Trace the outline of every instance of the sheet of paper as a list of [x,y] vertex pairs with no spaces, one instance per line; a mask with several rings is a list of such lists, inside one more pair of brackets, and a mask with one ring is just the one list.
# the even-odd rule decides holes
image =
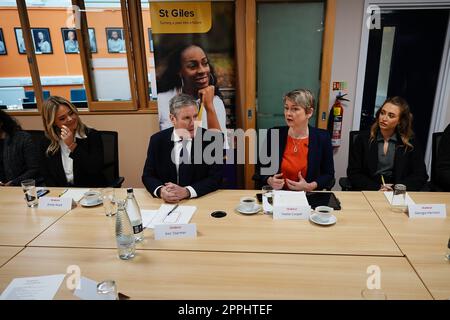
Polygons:
[[98,294],[97,291],[97,284],[99,284],[95,281],[85,277],[81,277],[80,280],[80,289],[76,289],[73,294],[83,300],[114,300],[116,299],[116,295],[114,292],[109,294]]
[[60,197],[65,198],[72,198],[75,202],[79,202],[83,196],[85,192],[89,191],[91,189],[86,188],[80,189],[72,189],[70,188]]
[[[144,229],[145,228],[153,228],[153,218],[154,220],[157,216],[159,211],[157,210],[151,210],[141,209],[142,221]],[[151,225],[152,227],[149,226]]]
[[18,278],[13,279],[6,289],[5,289],[0,297],[0,300],[52,300],[59,288],[65,276],[64,274],[57,274],[59,275],[54,275],[34,277]]
[[296,205],[294,206],[309,206],[309,204],[304,191],[293,191],[275,190],[274,193],[274,200],[273,204],[277,206],[290,206],[294,204]]
[[176,208],[173,212],[168,215],[168,213],[175,205],[162,204],[159,210],[140,210],[143,218],[143,223],[144,227],[153,229],[155,225],[160,224],[188,224],[196,210],[196,206],[180,206]]
[[[393,195],[393,192],[391,191],[385,191],[384,194],[389,204],[391,204],[392,199]],[[409,205],[414,205],[415,203],[409,195],[410,194],[406,193],[406,204]]]

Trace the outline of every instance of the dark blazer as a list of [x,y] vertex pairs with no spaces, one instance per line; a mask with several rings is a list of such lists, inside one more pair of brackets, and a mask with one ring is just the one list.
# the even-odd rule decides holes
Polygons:
[[437,155],[436,164],[437,177],[436,178],[439,189],[440,187],[444,191],[450,191],[450,123],[444,131],[440,141]]
[[[334,170],[333,152],[329,133],[325,130],[316,128],[309,126],[309,137],[307,167],[307,175],[304,179],[309,183],[316,181],[318,185],[317,190],[320,190],[326,188],[334,178],[335,171]],[[257,188],[260,188],[267,183],[267,179],[275,174],[281,172],[281,164],[286,145],[287,143],[289,126],[282,126],[280,127],[275,127],[268,130],[267,135],[263,149],[263,151],[267,150],[267,154],[270,158],[274,151],[278,158],[278,162],[277,171],[272,174],[265,175],[261,173],[261,169],[269,167],[269,164],[261,164],[261,158],[258,156],[258,163],[255,177],[254,178],[257,182]],[[271,150],[271,132],[274,130],[279,130],[279,150]]]
[[[376,141],[370,142],[370,131],[365,131],[358,134],[350,151],[348,168],[347,169],[347,174],[352,186],[352,190],[379,190],[381,185],[381,177],[374,174],[377,170],[378,158],[378,144]],[[421,190],[428,178],[424,161],[422,150],[417,141],[411,140],[410,141],[414,148],[405,152],[405,146],[397,133],[397,141],[394,158],[394,163],[393,174],[391,183],[398,184],[405,184],[408,191],[416,191]]]
[[[142,181],[148,191],[155,197],[154,192],[157,187],[163,185],[168,182],[177,183],[177,174],[176,167],[171,158],[171,154],[174,143],[172,140],[173,126],[154,134],[150,139],[145,165],[143,170]],[[195,154],[196,151],[194,147],[196,139],[200,139],[207,130],[200,128],[192,142],[190,157],[191,159],[191,164],[185,164],[183,173],[180,177],[179,186],[191,186],[196,192],[198,197],[214,191],[218,189],[222,180],[223,164],[206,164],[202,156],[200,164],[194,164]],[[214,138],[210,141],[201,141],[202,153],[207,146],[223,138],[221,132],[214,132]],[[220,149],[223,153],[223,144],[220,143]],[[220,156],[221,161],[224,158]]]
[[39,149],[34,143],[29,133],[22,131],[17,131],[11,136],[7,135],[5,139],[3,153],[3,163],[5,174],[6,182],[12,181],[11,185],[18,186],[22,180],[29,179],[38,179],[40,174],[39,168],[40,164]]
[[[100,133],[93,128],[87,128],[86,132],[87,138],[83,139],[76,138],[77,147],[68,156],[73,159],[74,187],[102,187],[106,186],[106,180],[102,172],[104,155],[103,145]],[[46,186],[53,187],[65,187],[69,186],[67,181],[62,162],[60,148],[55,154],[47,156],[45,151],[51,142],[47,139],[43,146],[44,158],[42,168],[42,173],[44,177]]]

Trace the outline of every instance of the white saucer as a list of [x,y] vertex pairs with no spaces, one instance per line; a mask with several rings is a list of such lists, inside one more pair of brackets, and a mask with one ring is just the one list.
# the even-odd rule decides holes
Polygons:
[[261,206],[257,204],[255,204],[252,210],[244,210],[242,207],[242,205],[238,205],[236,208],[237,211],[243,214],[249,215],[258,213],[261,209]]
[[92,207],[97,206],[103,203],[102,199],[100,197],[96,202],[92,203],[87,203],[85,198],[82,198],[79,203],[84,207]]
[[316,213],[312,213],[314,214],[311,214],[309,219],[313,222],[320,225],[331,225],[336,223],[337,221],[337,220],[336,216],[332,215],[330,217],[328,220],[329,221],[324,222],[318,219],[318,214]]

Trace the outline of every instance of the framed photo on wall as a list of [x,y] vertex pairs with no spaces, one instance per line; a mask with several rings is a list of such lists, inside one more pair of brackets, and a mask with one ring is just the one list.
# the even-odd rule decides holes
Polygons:
[[125,47],[125,43],[123,35],[123,28],[106,28],[106,32],[107,42],[108,53],[125,53],[126,51]]
[[33,41],[35,48],[35,53],[38,54],[51,54],[53,53],[52,44],[50,36],[49,28],[33,28],[31,29],[32,33]]
[[74,54],[79,53],[79,49],[76,31],[75,29],[63,28],[61,28],[62,35],[64,47],[64,52],[67,54]]
[[6,55],[7,53],[6,45],[5,42],[2,28],[0,28],[0,55]]
[[153,40],[152,33],[152,29],[150,28],[148,28],[148,32],[149,44],[150,52],[154,52]]
[[96,40],[95,29],[93,28],[88,28],[89,37],[90,47],[91,53],[97,53],[97,45]]
[[23,38],[22,29],[15,26],[14,31],[16,39],[16,42],[19,54],[26,54],[26,52],[25,43]]

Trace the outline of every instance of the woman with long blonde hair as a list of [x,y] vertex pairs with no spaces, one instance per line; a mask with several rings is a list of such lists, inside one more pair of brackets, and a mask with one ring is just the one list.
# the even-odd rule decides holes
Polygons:
[[421,190],[428,178],[423,157],[422,149],[414,137],[412,126],[413,117],[408,104],[403,98],[397,96],[386,100],[376,114],[376,120],[369,131],[359,133],[350,152],[347,174],[352,186],[352,190],[374,190],[387,191],[392,190],[392,184],[405,184],[408,191]]
[[84,125],[75,106],[63,97],[51,96],[44,103],[42,113],[42,118],[46,136],[49,139],[45,145],[45,156],[42,170],[45,180],[47,186],[54,186],[63,187],[67,186],[82,187],[99,187],[107,185],[102,171],[103,167],[103,145],[100,133],[94,129]]

